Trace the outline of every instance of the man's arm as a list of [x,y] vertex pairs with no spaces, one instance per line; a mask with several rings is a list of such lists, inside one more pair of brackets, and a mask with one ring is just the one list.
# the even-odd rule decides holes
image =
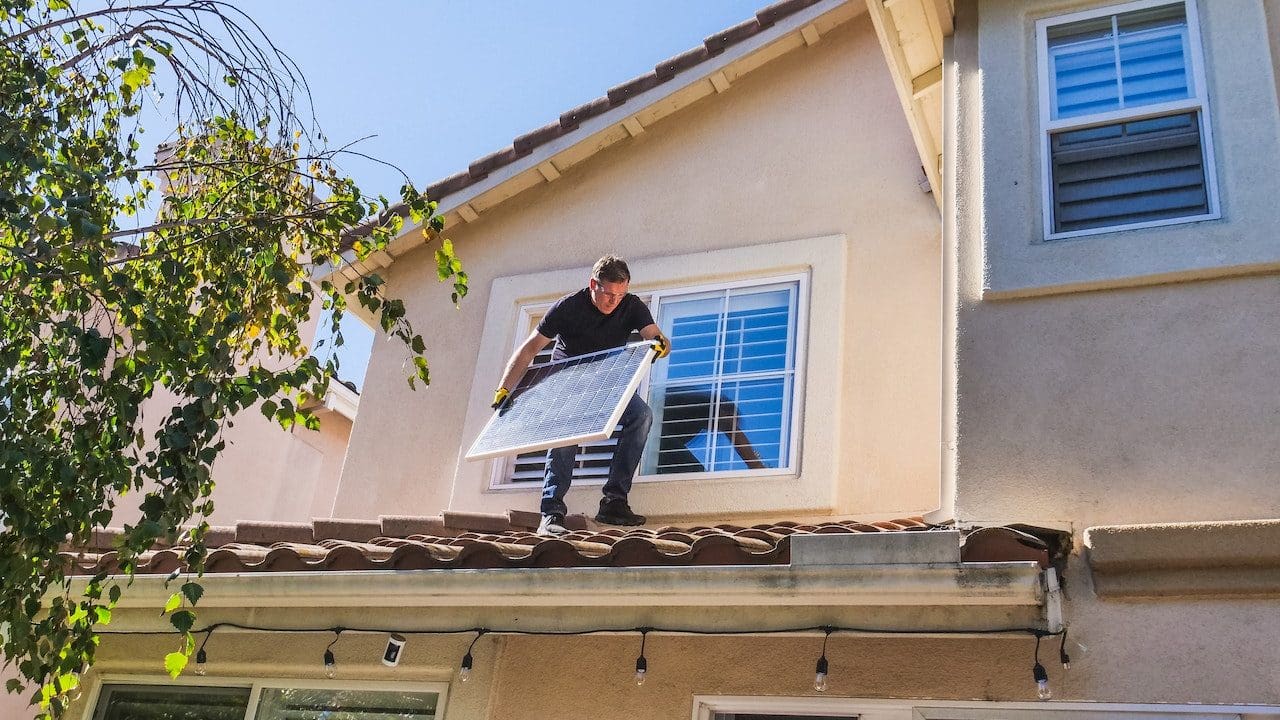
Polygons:
[[663,335],[659,327],[656,323],[651,323],[640,329],[640,334],[643,339],[651,341],[657,339],[659,340],[659,349],[655,360],[666,357],[669,353],[671,347],[670,340]]
[[[508,395],[518,383],[537,354],[545,348],[553,339],[541,335],[535,329],[519,349],[514,352],[505,368],[499,388],[499,393],[505,389]],[[501,404],[500,400],[494,404]]]

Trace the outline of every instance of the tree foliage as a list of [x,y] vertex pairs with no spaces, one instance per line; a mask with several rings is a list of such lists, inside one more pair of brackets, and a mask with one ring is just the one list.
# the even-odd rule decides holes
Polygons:
[[[140,557],[158,542],[183,547],[188,571],[199,574],[205,553],[203,517],[212,510],[210,470],[236,414],[257,408],[286,427],[318,425],[305,400],[322,396],[338,365],[309,355],[302,333],[317,298],[328,311],[335,343],[348,298],[356,298],[412,358],[408,382],[428,382],[425,343],[375,273],[350,282],[315,281],[318,267],[335,267],[383,249],[409,219],[431,238],[444,226],[433,205],[407,182],[397,203],[364,194],[336,163],[349,149],[328,149],[306,111],[308,91],[299,71],[244,14],[219,0],[172,0],[78,12],[63,0],[0,0],[0,504],[5,528],[0,533],[0,619],[4,655],[25,680],[10,681],[9,692],[29,691],[46,714],[59,716],[98,644],[93,628],[107,624],[123,587],[113,576],[99,575],[76,593],[57,552],[88,542],[94,530],[108,526],[119,503],[137,503],[142,519],[126,526],[117,548],[120,572],[131,575]],[[165,608],[175,628],[175,652],[164,663],[176,675],[187,662],[200,585],[185,581]],[[171,113],[176,129],[155,161],[141,160],[144,104]],[[440,279],[453,282],[455,303],[466,291],[466,275],[447,240],[436,251]]]

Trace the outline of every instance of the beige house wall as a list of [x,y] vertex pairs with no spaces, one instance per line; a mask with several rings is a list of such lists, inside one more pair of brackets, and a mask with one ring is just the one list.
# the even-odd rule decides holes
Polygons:
[[[1027,636],[993,637],[832,636],[827,648],[830,688],[824,695],[812,690],[814,666],[821,647],[820,635],[738,637],[650,635],[645,651],[649,669],[645,685],[637,687],[633,679],[640,638],[635,633],[576,637],[485,636],[474,646],[474,673],[467,683],[458,681],[457,667],[473,635],[410,636],[400,666],[389,669],[378,662],[387,638],[381,634],[345,634],[335,648],[338,673],[332,682],[325,678],[321,658],[332,634],[255,634],[218,631],[208,645],[208,674],[202,678],[184,677],[181,682],[234,683],[285,681],[317,686],[366,681],[386,682],[388,689],[412,683],[448,683],[448,704],[441,720],[506,720],[571,717],[582,720],[690,718],[694,696],[712,695],[807,698],[849,698],[993,702],[1036,701],[1031,669],[1035,641]],[[1280,647],[1252,641],[1256,628],[1275,612],[1270,603],[1255,601],[1174,601],[1148,605],[1072,602],[1070,613],[1087,618],[1086,653],[1072,642],[1072,669],[1065,672],[1057,662],[1057,640],[1046,641],[1040,651],[1057,702],[1280,705],[1280,680],[1264,669],[1280,666]],[[104,638],[86,699],[103,677],[169,684],[159,667],[172,644],[171,638],[109,636]],[[413,622],[394,613],[370,612],[367,624],[392,627]],[[314,613],[315,626],[325,627],[327,619]]]
[[[510,299],[495,306],[495,277],[507,284],[538,273],[562,273],[558,286],[545,286],[529,299],[549,300],[581,286],[594,259],[611,250],[636,260],[635,285],[687,284],[793,269],[809,261],[763,259],[749,269],[706,269],[700,252],[719,252],[748,266],[778,243],[842,237],[846,251],[816,261],[835,279],[815,287],[810,317],[832,331],[811,335],[805,430],[822,429],[822,439],[801,450],[801,475],[814,466],[813,478],[756,486],[755,503],[718,501],[753,494],[747,481],[638,483],[631,496],[638,510],[663,518],[725,517],[750,512],[885,513],[927,510],[937,505],[940,347],[940,229],[933,199],[918,187],[923,177],[910,137],[895,110],[896,100],[871,23],[865,15],[738,81],[728,91],[687,108],[545,186],[532,189],[450,233],[472,279],[472,293],[457,311],[448,302],[448,288],[436,283],[433,257],[424,250],[399,259],[390,271],[390,290],[404,297],[415,326],[427,330],[434,382],[427,391],[406,392],[403,350],[394,343],[375,343],[364,390],[365,411],[357,421],[337,501],[337,516],[368,517],[384,513],[430,514],[445,508],[471,511],[537,507],[537,489],[490,492],[488,471],[459,459],[474,437],[517,333],[518,306]],[[569,495],[572,512],[592,509],[599,488],[585,487]]]
[[[240,412],[222,434],[227,446],[212,467],[215,510],[209,517],[210,524],[233,525],[240,520],[283,521],[309,521],[313,518],[330,516],[353,421],[339,413],[320,407],[316,411],[321,423],[319,431],[297,428],[286,430],[264,416],[256,406]],[[174,396],[163,388],[157,388],[155,395],[142,408],[144,437],[152,437],[176,402]],[[132,522],[140,515],[137,507],[142,495],[132,494],[120,500],[111,524],[117,526]],[[319,300],[311,308],[311,316],[300,329],[301,338],[314,338],[320,313]]]
[[954,398],[943,435],[955,440],[943,477],[952,478],[943,513],[962,522],[1019,522],[1074,530],[1076,551],[1069,560],[1065,589],[1074,668],[1066,674],[1047,662],[1057,698],[1165,702],[1280,703],[1280,679],[1255,669],[1280,664],[1272,638],[1280,630],[1273,600],[1175,597],[1134,601],[1099,600],[1093,592],[1081,535],[1086,527],[1104,524],[1273,518],[1280,514],[1280,451],[1275,430],[1280,398],[1275,390],[1280,346],[1280,281],[1268,271],[1280,255],[1272,173],[1262,169],[1280,159],[1280,117],[1276,112],[1275,3],[1199,0],[1222,215],[1221,220],[1044,242],[1042,228],[1035,22],[1038,18],[1118,3],[960,0],[947,66],[952,75],[949,155],[954,194],[944,210],[948,235],[947,276],[957,290],[948,314],[955,348]]
[[[954,123],[957,173],[968,179],[949,210],[955,222],[958,339],[954,515],[963,520],[1012,519],[1022,522],[1069,522],[1076,531],[1096,524],[1264,518],[1280,515],[1280,450],[1274,426],[1280,407],[1275,381],[1280,364],[1280,280],[1269,274],[1154,285],[1146,272],[1165,262],[1183,268],[1165,280],[1258,271],[1248,260],[1261,253],[1280,259],[1274,229],[1279,220],[1270,169],[1280,161],[1280,138],[1273,71],[1267,29],[1260,2],[1199,2],[1224,218],[1214,221],[1037,243],[1034,234],[1040,224],[1034,22],[1038,17],[1101,5],[1095,2],[959,2],[954,60],[961,89]],[[1032,294],[1052,290],[1053,296],[995,300],[989,287],[1022,272],[1029,261],[1084,283],[1096,267],[1106,267],[1118,289],[1071,293],[1037,270],[1019,276]]]

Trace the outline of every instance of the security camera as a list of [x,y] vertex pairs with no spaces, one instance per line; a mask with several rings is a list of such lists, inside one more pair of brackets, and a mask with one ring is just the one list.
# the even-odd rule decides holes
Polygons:
[[394,633],[389,636],[382,660],[382,663],[389,667],[394,667],[399,664],[406,641],[405,637],[399,634]]

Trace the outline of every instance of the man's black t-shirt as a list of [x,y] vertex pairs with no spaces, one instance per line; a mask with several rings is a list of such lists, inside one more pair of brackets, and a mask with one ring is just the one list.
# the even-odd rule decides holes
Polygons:
[[537,333],[556,340],[552,358],[558,360],[622,346],[626,343],[631,333],[654,323],[651,313],[645,303],[633,294],[627,293],[612,313],[606,315],[600,312],[591,301],[589,288],[584,288],[560,299],[550,308],[537,327]]

